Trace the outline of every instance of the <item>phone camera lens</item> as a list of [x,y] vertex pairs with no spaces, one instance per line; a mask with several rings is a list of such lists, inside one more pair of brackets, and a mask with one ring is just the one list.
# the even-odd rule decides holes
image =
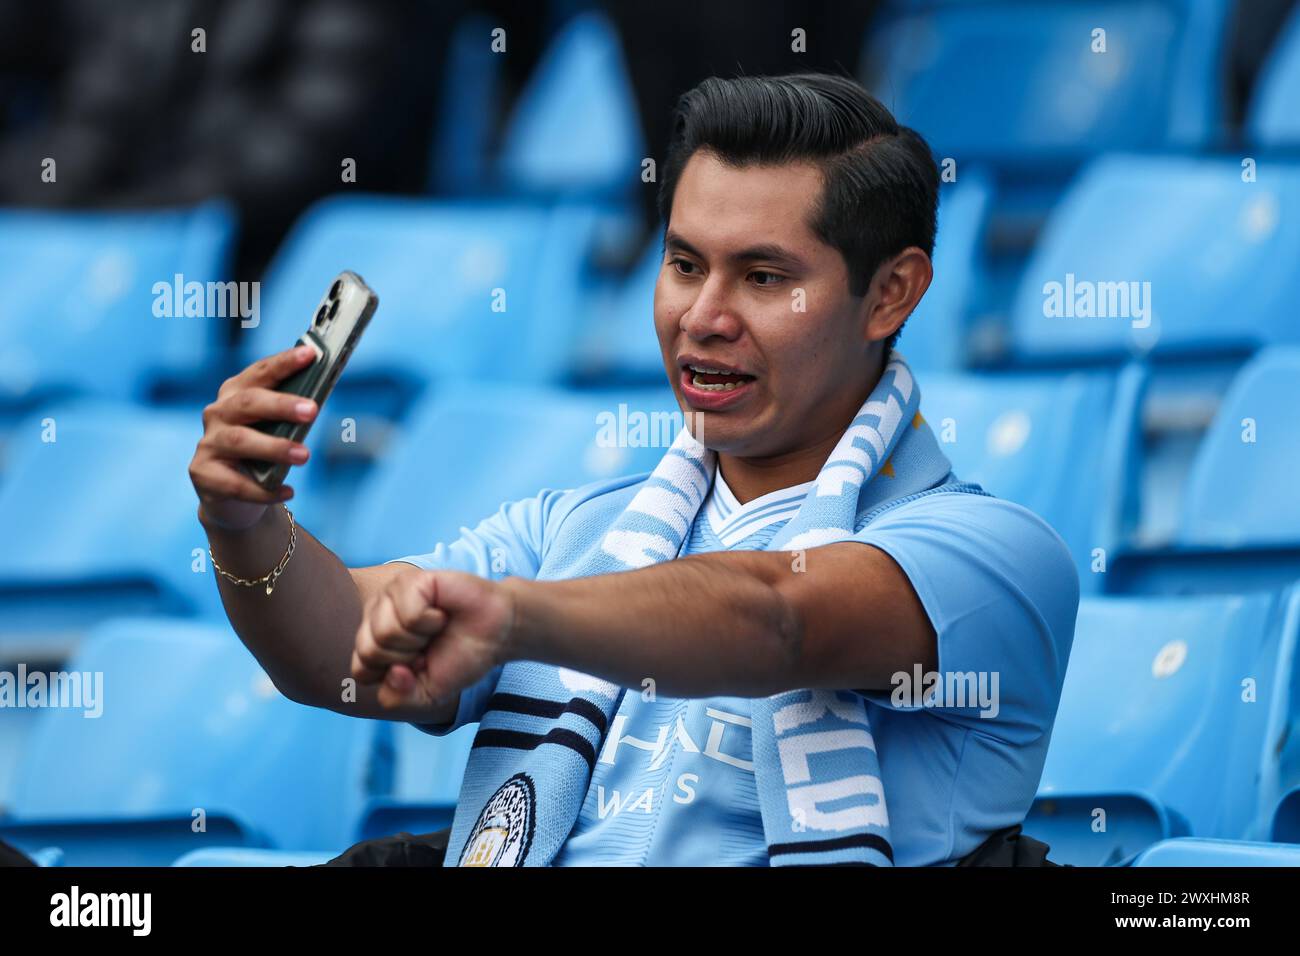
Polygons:
[[339,300],[335,299],[330,303],[328,311],[328,317],[331,321],[336,315],[339,308]]
[[330,287],[329,298],[337,300],[341,289],[341,281],[336,279]]
[[327,308],[325,305],[321,305],[316,315],[314,325],[318,327],[322,326],[326,320]]

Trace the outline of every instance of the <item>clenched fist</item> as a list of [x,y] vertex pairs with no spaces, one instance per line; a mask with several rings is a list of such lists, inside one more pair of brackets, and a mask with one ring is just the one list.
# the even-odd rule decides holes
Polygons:
[[506,660],[506,645],[513,618],[513,602],[499,583],[457,571],[427,571],[413,567],[397,575],[364,605],[363,619],[357,633],[352,662],[352,674],[361,684],[379,684],[378,701],[385,707],[409,706],[438,707]]

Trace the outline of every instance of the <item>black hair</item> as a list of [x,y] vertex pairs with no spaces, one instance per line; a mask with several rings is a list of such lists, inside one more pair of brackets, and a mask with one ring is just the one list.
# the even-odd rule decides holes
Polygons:
[[[889,110],[851,78],[829,74],[806,73],[777,76],[710,77],[679,98],[658,192],[658,209],[662,224],[667,225],[678,180],[689,158],[700,149],[733,166],[776,165],[799,161],[815,162],[822,169],[825,186],[808,224],[816,236],[841,253],[848,269],[851,294],[864,295],[877,269],[888,258],[913,245],[933,255],[940,174],[928,144],[915,130],[899,125]],[[897,332],[887,341],[887,352],[897,338]]]

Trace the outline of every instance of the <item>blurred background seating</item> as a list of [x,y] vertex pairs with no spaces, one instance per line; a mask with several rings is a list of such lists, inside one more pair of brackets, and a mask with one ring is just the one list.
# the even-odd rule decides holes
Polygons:
[[[104,716],[90,721],[74,709],[0,709],[0,835],[46,862],[308,865],[360,839],[449,822],[473,728],[439,739],[410,727],[310,710],[281,698],[224,620],[185,468],[201,431],[201,410],[226,376],[296,340],[327,281],[343,268],[357,270],[380,295],[379,312],[310,437],[311,464],[294,472],[296,516],[352,567],[428,550],[517,498],[651,469],[664,450],[659,435],[601,441],[602,419],[675,412],[650,311],[662,255],[653,199],[675,97],[707,75],[828,70],[856,76],[931,143],[944,175],[934,283],[899,339],[923,389],[922,409],[960,475],[1042,514],[1070,545],[1086,596],[1039,797],[1025,826],[1066,863],[1294,865],[1300,842],[1300,760],[1297,755],[1300,517],[1290,490],[1300,457],[1300,284],[1300,12],[1293,0],[1073,0],[1044,6],[1005,0],[884,0],[878,3],[490,2],[62,2],[0,3],[0,411],[0,670],[45,667],[104,674]],[[257,282],[257,315],[165,314],[174,287]],[[1127,313],[1094,318],[1050,314],[1049,288],[1076,282],[1125,285]]]

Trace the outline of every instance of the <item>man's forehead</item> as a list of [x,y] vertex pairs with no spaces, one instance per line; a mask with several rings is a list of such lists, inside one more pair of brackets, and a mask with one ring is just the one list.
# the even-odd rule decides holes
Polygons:
[[822,178],[819,168],[808,163],[738,167],[723,163],[711,154],[701,151],[692,156],[683,170],[675,190],[669,225],[670,231],[692,245],[710,244],[727,249],[771,242],[809,255],[822,244],[808,225],[813,208],[821,196]]

